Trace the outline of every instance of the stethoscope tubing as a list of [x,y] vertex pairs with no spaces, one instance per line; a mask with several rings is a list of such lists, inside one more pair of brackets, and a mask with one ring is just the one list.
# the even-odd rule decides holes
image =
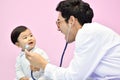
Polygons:
[[[62,67],[63,60],[65,52],[67,48],[68,42],[66,42],[62,55],[60,60],[60,64],[59,67]],[[33,80],[36,80],[33,75],[33,71],[31,69],[31,76]]]
[[33,71],[31,69],[31,76],[33,80],[36,80],[33,75]]
[[67,48],[68,42],[66,42],[63,52],[61,58],[59,67],[62,67],[63,59],[65,52]]

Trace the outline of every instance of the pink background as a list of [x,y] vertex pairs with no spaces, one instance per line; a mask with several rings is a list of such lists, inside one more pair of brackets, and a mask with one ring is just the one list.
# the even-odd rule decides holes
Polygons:
[[[19,49],[11,43],[10,36],[10,34],[13,29],[14,28],[19,25],[24,25],[29,27],[32,31],[37,40],[37,45],[48,53],[48,55],[51,61],[51,63],[58,65],[59,65],[60,58],[62,51],[64,47],[65,42],[64,37],[61,33],[57,31],[57,28],[55,22],[57,18],[57,13],[55,10],[55,9],[57,5],[60,0],[0,0],[0,43],[1,43],[0,48],[1,53],[0,51],[1,56],[0,61],[1,64],[0,69],[0,80],[14,80],[15,76],[15,66],[16,58],[20,50],[21,49]],[[92,8],[94,9],[95,16],[94,17],[94,21],[96,21],[105,25],[111,28],[120,34],[120,28],[119,30],[120,20],[119,22],[120,16],[120,11],[119,7],[120,0],[85,0],[85,1],[90,3]],[[63,64],[64,67],[67,67],[73,54],[74,44],[73,42],[72,44],[70,44],[66,52]]]

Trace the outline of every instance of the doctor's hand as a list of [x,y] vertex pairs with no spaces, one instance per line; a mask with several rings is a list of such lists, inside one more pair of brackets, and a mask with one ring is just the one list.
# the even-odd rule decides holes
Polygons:
[[28,80],[30,79],[26,77],[22,77],[22,78],[19,79],[21,80]]
[[35,72],[36,71],[40,71],[40,68],[35,67],[31,65],[30,64],[30,69]]
[[28,52],[26,49],[25,52],[26,57],[29,61],[31,65],[37,68],[43,69],[43,71],[48,63],[43,57],[36,53]]

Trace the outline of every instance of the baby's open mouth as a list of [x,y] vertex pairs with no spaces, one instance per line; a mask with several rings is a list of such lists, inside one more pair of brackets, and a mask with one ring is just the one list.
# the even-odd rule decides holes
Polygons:
[[29,44],[30,45],[34,43],[32,42],[31,42],[27,44]]

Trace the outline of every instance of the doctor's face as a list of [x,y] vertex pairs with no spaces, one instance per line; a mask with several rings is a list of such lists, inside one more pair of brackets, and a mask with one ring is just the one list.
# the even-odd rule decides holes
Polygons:
[[70,43],[73,42],[75,37],[74,36],[72,32],[72,25],[69,25],[69,20],[68,23],[65,21],[65,17],[64,19],[59,11],[57,22],[56,20],[56,22],[57,28],[58,26],[58,31],[59,31],[65,35],[65,38],[66,42]]

